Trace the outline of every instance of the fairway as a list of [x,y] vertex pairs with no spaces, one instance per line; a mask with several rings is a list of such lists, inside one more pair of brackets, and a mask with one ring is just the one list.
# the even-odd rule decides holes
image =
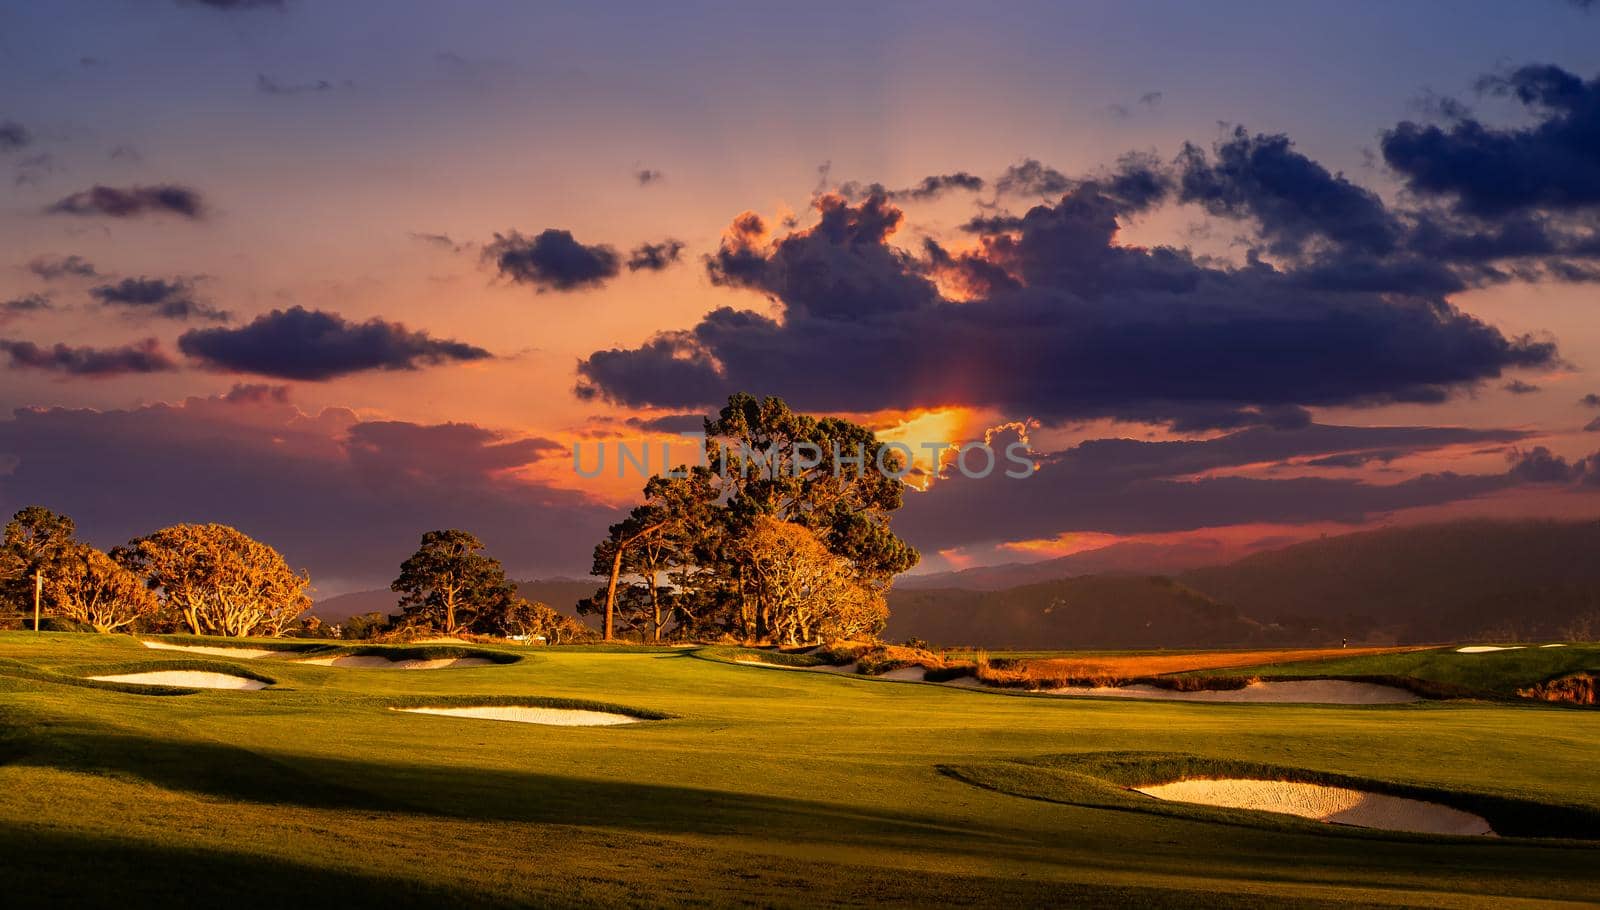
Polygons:
[[[463,906],[663,904],[830,905],[1317,905],[1325,900],[1377,905],[1472,906],[1600,899],[1600,842],[1579,839],[1438,837],[1336,827],[1284,816],[1166,804],[1154,811],[1090,772],[1106,753],[1150,752],[1216,762],[1255,763],[1551,808],[1574,833],[1600,816],[1594,773],[1600,714],[1572,707],[1461,701],[1358,707],[1163,703],[1022,695],[815,673],[776,673],[711,659],[693,649],[511,648],[520,661],[421,673],[207,656],[206,664],[273,679],[267,689],[159,694],[72,684],[74,677],[202,665],[123,636],[0,634],[0,861],[9,896],[30,905],[275,907],[307,896],[348,907],[447,902]],[[636,712],[638,722],[609,726],[550,726],[389,710],[524,701],[574,709],[597,705]]]

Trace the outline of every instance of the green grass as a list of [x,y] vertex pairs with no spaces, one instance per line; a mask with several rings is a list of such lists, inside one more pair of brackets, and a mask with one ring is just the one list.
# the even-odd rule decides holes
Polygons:
[[[275,659],[223,662],[275,678],[272,688],[163,697],[70,684],[81,667],[172,666],[170,657],[122,636],[0,633],[0,875],[6,906],[263,906],[336,902],[343,907],[704,905],[815,906],[1474,906],[1600,899],[1600,844],[1578,840],[1442,838],[1351,830],[1222,810],[1130,811],[1107,753],[1149,752],[1185,766],[1251,763],[1517,807],[1548,806],[1554,827],[1600,813],[1594,756],[1600,744],[1600,713],[1532,704],[1445,702],[1365,707],[1203,704],[1031,697],[740,666],[677,649],[497,649],[526,659],[496,666],[419,671],[330,668]],[[617,727],[549,727],[391,712],[396,704],[595,704],[663,719]],[[987,783],[960,778],[955,770],[987,769]]]
[[1256,676],[1277,679],[1334,677],[1342,678],[1408,680],[1429,684],[1441,693],[1467,696],[1516,698],[1518,689],[1581,671],[1600,673],[1600,644],[1572,644],[1557,648],[1530,646],[1517,650],[1462,654],[1453,647],[1213,671],[1199,671],[1181,676],[1222,677]]

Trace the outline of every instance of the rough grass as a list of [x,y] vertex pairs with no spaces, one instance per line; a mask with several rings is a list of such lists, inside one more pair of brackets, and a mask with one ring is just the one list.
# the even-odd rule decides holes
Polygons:
[[[1266,679],[1300,679],[1333,678],[1388,682],[1405,685],[1421,694],[1434,697],[1523,698],[1522,691],[1579,673],[1600,674],[1600,644],[1572,644],[1557,648],[1529,647],[1517,650],[1462,655],[1452,647],[1252,666],[1237,672]],[[1210,671],[1199,671],[1193,676],[1214,676]]]
[[[1015,762],[1017,756],[1058,756],[1065,750],[1195,755],[1600,812],[1593,774],[1600,714],[1539,703],[1433,702],[1387,710],[1312,705],[1223,705],[1038,697],[927,685],[860,682],[823,673],[757,671],[665,648],[524,649],[525,662],[456,673],[359,673],[283,661],[255,662],[279,683],[246,697],[216,691],[163,699],[0,672],[0,872],[8,906],[275,906],[336,901],[345,909],[411,906],[1155,906],[1500,906],[1600,899],[1600,867],[1594,842],[1456,839],[1362,833],[1131,808],[1118,784],[1080,772]],[[389,706],[534,698],[620,705],[675,717],[608,736],[584,727],[419,722]],[[126,636],[0,634],[0,661],[61,678],[78,667],[170,663]],[[938,766],[995,768],[1057,787],[1069,774],[1117,800],[1024,799],[938,773]]]

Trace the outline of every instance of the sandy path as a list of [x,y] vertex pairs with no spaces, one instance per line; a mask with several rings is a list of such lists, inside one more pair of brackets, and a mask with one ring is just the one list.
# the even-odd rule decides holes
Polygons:
[[1511,650],[1521,650],[1526,646],[1492,646],[1484,645],[1482,646],[1467,646],[1456,649],[1456,653],[1470,654],[1496,652]]
[[463,667],[487,666],[493,663],[485,658],[472,658],[408,659],[395,660],[377,655],[346,655],[308,659],[297,662],[307,664],[348,668],[400,669],[405,670],[428,670]]
[[1200,702],[1261,703],[1311,703],[1365,705],[1410,703],[1420,701],[1420,696],[1401,688],[1370,683],[1340,680],[1286,680],[1255,682],[1240,689],[1187,691],[1176,691],[1143,684],[1115,687],[1069,687],[1041,690],[1047,694],[1105,697],[1123,697]]
[[1458,835],[1494,835],[1493,830],[1483,817],[1435,803],[1320,784],[1247,779],[1223,779],[1215,780],[1189,780],[1137,788],[1139,792],[1162,799],[1222,807],[1290,814],[1332,823],[1419,833]]
[[198,671],[154,671],[148,672],[97,676],[87,677],[91,680],[141,685],[243,690],[257,690],[265,688],[267,684],[258,680],[221,673]]
[[143,646],[150,649],[178,651],[242,659],[259,659],[287,653],[273,650],[241,647],[183,645],[154,641],[142,641]]
[[393,709],[402,712],[559,726],[608,726],[638,723],[640,718],[615,713],[580,709],[564,709],[540,707],[508,706],[485,706],[481,707],[439,708],[407,708]]

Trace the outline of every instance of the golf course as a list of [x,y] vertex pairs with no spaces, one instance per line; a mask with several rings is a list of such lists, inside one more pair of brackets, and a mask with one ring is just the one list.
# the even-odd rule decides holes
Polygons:
[[[1206,703],[1051,695],[751,664],[757,649],[619,646],[351,646],[287,639],[198,639],[16,632],[0,634],[0,861],[7,899],[29,906],[320,906],[879,905],[1066,906],[1549,906],[1600,900],[1600,792],[1594,776],[1600,717],[1592,708],[1516,697],[1518,687],[1600,664],[1600,647],[1580,644],[1465,654],[1450,647],[1219,670],[1215,652],[1196,661],[1202,674],[1370,679],[1452,686],[1457,697],[1368,705]],[[1431,802],[1483,819],[1496,836],[1420,834],[1159,799],[1131,788],[1226,777],[1339,785]],[[404,711],[476,707],[534,723]],[[212,690],[192,683],[217,677],[260,685]]]

